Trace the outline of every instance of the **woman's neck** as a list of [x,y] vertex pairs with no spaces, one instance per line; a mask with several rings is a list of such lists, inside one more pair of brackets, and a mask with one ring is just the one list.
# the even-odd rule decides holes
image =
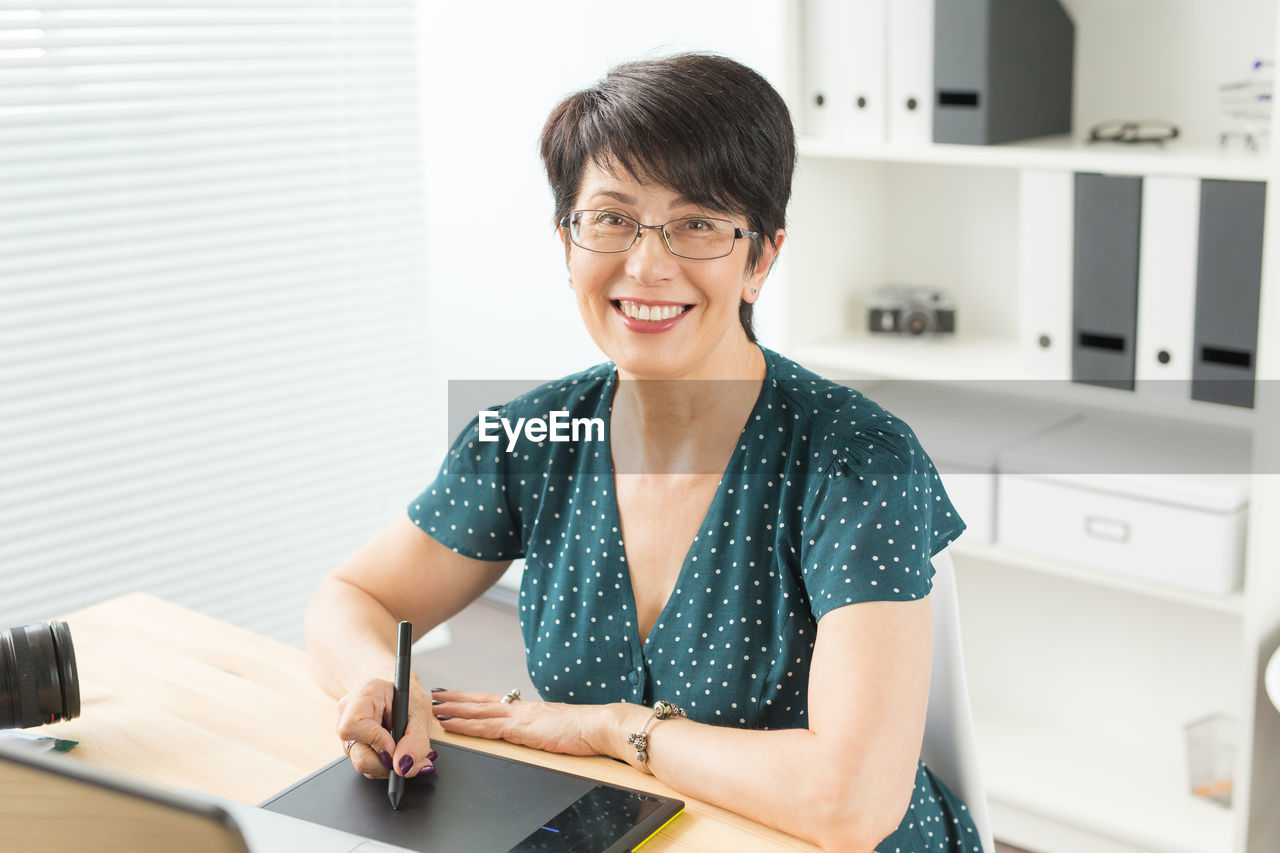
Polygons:
[[610,439],[616,470],[621,473],[720,474],[757,399],[766,373],[765,357],[759,347],[744,338],[742,355],[732,363],[708,370],[697,378],[667,379],[639,379],[620,376],[613,402]]

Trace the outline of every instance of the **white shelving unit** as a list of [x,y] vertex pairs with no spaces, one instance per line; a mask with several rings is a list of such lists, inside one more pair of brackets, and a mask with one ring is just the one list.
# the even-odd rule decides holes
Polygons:
[[880,336],[853,330],[844,337],[794,345],[792,353],[799,360],[838,371],[839,378],[950,381],[961,381],[973,389],[1009,393],[1008,385],[1018,382],[1017,395],[1052,402],[1068,403],[1082,409],[1150,415],[1208,425],[1252,430],[1257,421],[1256,410],[1173,397],[1157,387],[1148,394],[1140,381],[1136,393],[1060,380],[1034,379],[1022,369],[1016,341],[990,336],[961,335],[955,339],[933,340],[923,338]]
[[[1004,827],[1018,825],[1021,812],[1069,827],[1088,827],[1110,842],[1084,832],[1070,834],[1069,845],[1096,851],[1158,848],[1166,853],[1191,853],[1218,848],[1232,833],[1231,813],[1212,804],[1183,797],[1182,780],[1185,771],[1177,759],[1165,753],[1140,750],[1122,742],[1061,730],[1048,733],[1041,722],[979,706],[975,711],[978,738],[983,745],[984,766],[996,829],[1004,835]],[[1043,835],[1044,829],[1033,824],[1022,832],[1026,844]],[[1174,822],[1169,819],[1169,802],[1179,802],[1184,809]]]
[[[1003,146],[853,144],[802,135],[786,246],[760,312],[766,342],[834,379],[958,380],[1098,411],[1161,415],[1190,423],[1253,430],[1255,470],[1280,472],[1280,392],[1280,329],[1280,221],[1276,155],[1215,147],[1220,128],[1216,84],[1243,76],[1250,61],[1278,54],[1277,0],[1064,0],[1076,24],[1074,134]],[[1262,688],[1262,668],[1280,641],[1280,483],[1280,476],[1258,475],[1251,482],[1245,579],[1240,593],[1214,598],[1125,579],[1074,563],[961,539],[953,549],[959,579],[965,652],[981,755],[997,838],[1043,853],[1272,853],[1280,849],[1280,718]],[[1139,390],[1132,392],[1061,382],[1035,382],[1021,364],[1018,340],[1018,176],[1021,169],[1270,182],[1259,331],[1257,400],[1252,411]],[[959,333],[943,340],[898,339],[866,334],[866,294],[887,283],[939,285],[956,297]],[[1190,794],[1183,726],[1217,710],[1231,714],[1239,723],[1234,802],[1226,809]],[[1172,119],[1183,132],[1165,149],[1083,143],[1091,124],[1116,117]],[[803,3],[796,0],[788,41],[796,56],[785,84],[797,122],[803,122]]]
[[[1062,135],[997,146],[942,144],[921,145],[853,144],[802,135],[798,141],[801,154],[807,158],[849,159],[891,163],[907,163],[964,166],[989,166],[1006,169],[1055,169],[1109,173],[1132,174],[1137,154],[1117,146],[1092,144]],[[1166,150],[1149,148],[1140,154],[1144,174],[1199,177],[1233,180],[1268,180],[1268,159],[1241,149],[1200,148],[1177,146]]]
[[951,549],[964,561],[984,562],[991,565],[1038,573],[1155,599],[1162,599],[1179,605],[1224,613],[1239,618],[1244,616],[1246,603],[1244,595],[1238,592],[1223,596],[1211,597],[1169,586],[1158,586],[1062,559],[1054,559],[998,545],[979,542],[967,542],[962,537]]

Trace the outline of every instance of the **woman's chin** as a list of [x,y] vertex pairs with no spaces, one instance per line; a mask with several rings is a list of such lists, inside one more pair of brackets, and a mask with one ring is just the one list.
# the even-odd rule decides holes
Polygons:
[[634,348],[621,348],[614,354],[609,354],[619,371],[631,378],[653,380],[678,378],[688,374],[690,366],[680,352],[663,352],[654,347],[647,352],[636,352]]
[[690,338],[676,329],[660,334],[643,334],[624,329],[610,328],[592,336],[600,350],[625,374],[639,378],[670,378],[681,375],[694,366],[697,356]]
[[595,337],[598,346],[626,377],[638,379],[659,379],[706,378],[724,373],[734,374],[737,358],[735,349],[726,350],[731,344],[732,332],[725,335],[718,345],[711,345],[705,333],[691,327],[679,330],[681,334],[666,333],[658,335],[630,333],[624,330],[621,334],[606,334]]

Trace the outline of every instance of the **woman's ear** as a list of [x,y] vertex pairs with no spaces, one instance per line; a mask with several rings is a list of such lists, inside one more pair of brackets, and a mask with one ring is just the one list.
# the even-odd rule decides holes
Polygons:
[[775,232],[773,244],[762,240],[762,252],[752,273],[745,278],[742,294],[742,299],[750,303],[757,301],[765,280],[770,272],[786,238],[786,233],[784,229],[779,229]]
[[564,250],[565,256],[566,267],[568,267],[571,248],[571,243],[568,237],[567,229],[557,223],[555,226],[555,233]]
[[[785,229],[778,229],[775,233],[772,246],[767,246],[768,254],[768,267],[770,270],[787,237]],[[766,270],[766,275],[768,274],[768,270]]]

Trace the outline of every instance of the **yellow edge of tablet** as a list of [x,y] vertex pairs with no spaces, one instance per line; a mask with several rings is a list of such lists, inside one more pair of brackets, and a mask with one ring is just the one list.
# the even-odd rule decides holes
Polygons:
[[683,808],[665,822],[654,830],[651,834],[638,844],[631,848],[633,853],[638,850],[650,840],[660,833],[664,829],[673,821],[683,813]]

